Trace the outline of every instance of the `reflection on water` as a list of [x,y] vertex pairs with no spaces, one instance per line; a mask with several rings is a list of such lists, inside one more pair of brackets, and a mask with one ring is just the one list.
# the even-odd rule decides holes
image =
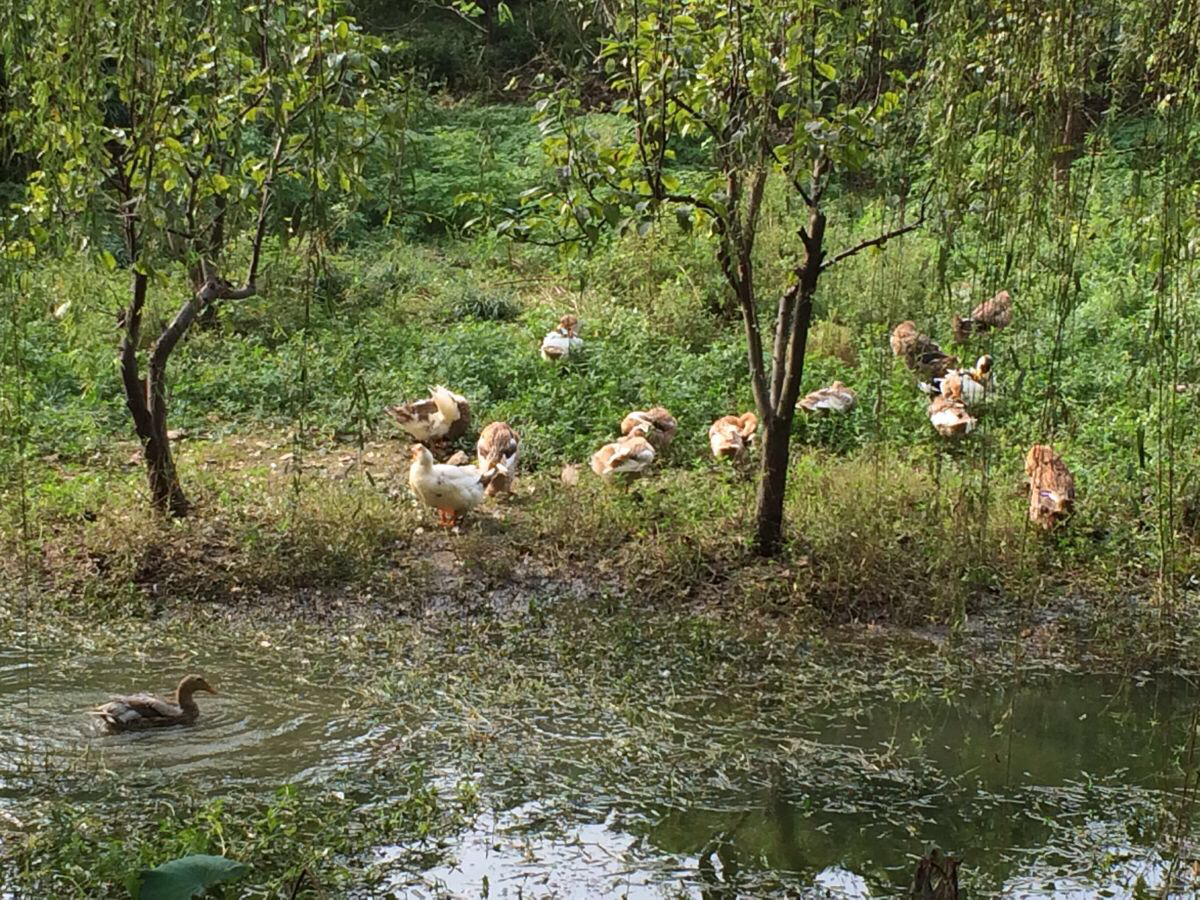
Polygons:
[[[404,746],[453,784],[465,767],[496,811],[482,815],[452,849],[452,863],[397,877],[396,887],[411,896],[705,898],[776,895],[857,898],[898,896],[909,883],[916,859],[931,845],[962,859],[965,888],[970,897],[1132,897],[1138,886],[1161,893],[1166,885],[1162,817],[1183,782],[1177,755],[1197,695],[1187,683],[1060,675],[1019,685],[970,690],[950,700],[881,701],[856,714],[835,708],[783,709],[762,693],[757,707],[721,702],[736,686],[688,684],[676,678],[676,698],[645,712],[689,724],[672,750],[670,787],[652,800],[613,782],[614,759],[635,758],[630,735],[596,709],[541,708],[512,701],[502,710],[472,709],[472,716],[493,728],[469,761],[437,737],[461,725],[452,708],[423,710],[418,722],[386,697],[366,698],[339,669],[336,650],[287,652],[265,641],[140,649],[133,658],[111,658],[63,649],[0,653],[0,807],[14,808],[37,780],[39,765],[84,772],[105,768],[148,783],[180,777],[214,791],[336,780],[348,769],[364,769]],[[169,691],[179,674],[202,672],[222,693],[200,696],[201,717],[193,727],[112,736],[95,733],[84,711],[113,693],[141,690]],[[1186,867],[1168,894],[1200,896]],[[677,698],[707,692],[709,700],[682,708]]]

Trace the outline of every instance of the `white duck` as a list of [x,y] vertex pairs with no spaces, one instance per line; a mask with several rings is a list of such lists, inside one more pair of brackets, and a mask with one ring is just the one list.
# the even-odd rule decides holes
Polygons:
[[516,474],[520,449],[520,436],[505,422],[492,422],[482,430],[476,446],[479,469],[486,485],[486,495],[493,496],[502,493],[511,493],[513,480]]
[[942,393],[945,378],[952,374],[958,376],[961,381],[961,400],[967,407],[975,406],[983,402],[996,388],[992,370],[993,362],[991,355],[985,355],[979,357],[974,368],[968,369],[961,368],[949,370],[946,375],[932,378],[930,382],[920,382],[917,387],[927,395],[936,396]]
[[541,356],[548,361],[558,361],[577,353],[583,348],[583,340],[578,335],[579,322],[576,316],[568,314],[561,317],[558,326],[544,337],[541,347]]
[[608,483],[620,475],[636,476],[646,470],[654,461],[655,451],[650,442],[640,435],[627,435],[617,441],[604,445],[591,458],[591,469]]
[[411,450],[411,461],[408,478],[410,487],[420,502],[437,510],[439,515],[439,524],[447,527],[459,524],[465,514],[479,505],[484,500],[485,490],[481,471],[473,466],[457,466],[435,463],[429,449],[421,444],[414,444]]
[[403,430],[420,443],[445,445],[465,435],[470,423],[470,409],[466,399],[442,386],[431,388],[430,397],[412,403],[390,406],[386,408]]

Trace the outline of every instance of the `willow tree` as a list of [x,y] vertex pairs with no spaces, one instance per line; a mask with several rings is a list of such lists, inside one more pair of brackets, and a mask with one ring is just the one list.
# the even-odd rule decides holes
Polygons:
[[[109,269],[128,268],[131,286],[120,313],[119,369],[125,401],[144,452],[153,506],[172,515],[184,515],[189,507],[177,475],[168,438],[168,360],[194,322],[217,304],[256,295],[264,237],[285,221],[272,205],[282,184],[292,180],[311,195],[332,184],[349,191],[359,183],[361,152],[381,135],[380,120],[371,106],[376,78],[372,42],[337,12],[338,3],[315,0],[287,4],[255,0],[210,0],[198,3],[153,0],[121,5],[104,0],[29,0],[0,10],[0,52],[5,62],[5,128],[16,148],[32,161],[25,208],[35,234],[49,244],[71,241],[94,249]],[[181,280],[188,285],[175,313],[152,341],[143,341],[142,330],[151,291],[170,291]],[[233,274],[234,260],[245,261],[245,270]]]
[[[854,6],[827,0],[608,0],[597,6],[602,34],[597,62],[616,102],[614,111],[632,124],[625,130],[593,126],[578,83],[558,87],[539,102],[543,127],[559,168],[560,182],[543,192],[532,192],[507,229],[520,233],[535,230],[531,208],[551,216],[559,228],[593,239],[607,226],[643,232],[668,211],[684,226],[706,226],[745,330],[750,381],[764,436],[756,514],[756,542],[759,552],[770,555],[781,549],[790,435],[802,377],[813,306],[822,274],[843,260],[918,227],[920,217],[848,247],[828,246],[827,199],[836,180],[865,169],[889,119],[901,108],[908,83],[897,56],[913,42],[913,29],[887,1]],[[799,251],[781,297],[761,298],[756,268],[755,246],[768,179],[781,179],[804,205]],[[701,143],[703,163],[683,176],[672,168],[675,152],[686,141]],[[774,306],[774,325],[764,323]]]

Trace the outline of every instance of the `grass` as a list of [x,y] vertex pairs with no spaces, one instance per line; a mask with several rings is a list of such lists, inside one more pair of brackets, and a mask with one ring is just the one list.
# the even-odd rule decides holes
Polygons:
[[[1085,216],[1092,226],[1078,253],[1079,291],[1060,331],[1053,236],[1031,226],[1025,267],[1003,280],[992,274],[1006,248],[968,216],[949,251],[929,232],[919,232],[833,267],[822,280],[803,389],[841,380],[859,392],[859,407],[849,416],[797,421],[788,503],[789,545],[780,561],[765,564],[748,553],[754,476],[715,468],[707,455],[707,427],[718,416],[751,408],[740,325],[725,314],[725,289],[708,238],[665,223],[642,237],[608,238],[573,258],[460,230],[471,210],[447,207],[395,225],[344,230],[314,281],[286,243],[269,247],[259,296],[223,309],[219,328],[193,330],[171,361],[171,426],[187,434],[179,446],[184,486],[199,506],[194,518],[167,524],[151,518],[114,371],[115,313],[127,288],[125,272],[108,272],[79,254],[48,260],[25,278],[24,301],[5,322],[4,421],[25,443],[0,446],[5,573],[26,564],[43,603],[147,615],[174,601],[370,591],[411,611],[442,575],[427,557],[446,549],[484,580],[500,581],[526,558],[618,583],[652,601],[758,607],[813,622],[963,623],[996,606],[1029,610],[1082,598],[1119,621],[1131,612],[1113,593],[1134,598],[1140,624],[1194,603],[1200,497],[1199,425],[1183,405],[1200,378],[1188,357],[1172,372],[1153,368],[1154,273],[1139,263],[1139,234],[1108,222],[1108,208],[1147,205],[1152,178],[1131,179],[1126,156],[1103,157]],[[502,418],[523,435],[524,493],[453,541],[415,532],[423,517],[409,504],[395,430],[381,410],[442,382],[472,402],[475,427]],[[889,354],[886,334],[905,317],[949,345],[949,319],[1003,285],[1017,298],[1014,325],[955,353],[993,353],[1000,389],[971,439],[952,446],[933,435],[912,375]],[[498,194],[542,177],[523,109],[450,104],[428,110],[418,138],[441,165],[409,192],[445,203],[456,194]],[[664,404],[682,425],[652,477],[628,491],[609,491],[587,477],[570,491],[557,480],[562,465],[585,463],[630,408]],[[1067,529],[1047,537],[1025,525],[1022,461],[1030,443],[1051,439],[1077,475],[1079,510]],[[777,295],[796,247],[793,211],[782,192],[769,190],[759,246],[763,297]],[[581,358],[556,368],[537,358],[540,338],[566,310],[580,315],[586,346]],[[881,207],[845,194],[830,212],[831,247],[877,232]],[[164,322],[185,284],[168,279],[152,291],[147,322]],[[33,540],[22,554],[19,514],[24,493]],[[1169,461],[1174,488],[1160,475]]]

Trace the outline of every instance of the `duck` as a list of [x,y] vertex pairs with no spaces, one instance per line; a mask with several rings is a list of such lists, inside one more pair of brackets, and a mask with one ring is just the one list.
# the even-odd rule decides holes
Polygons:
[[442,386],[431,388],[430,397],[409,403],[386,407],[387,411],[413,440],[428,446],[436,446],[440,449],[447,449],[449,444],[463,436],[470,425],[470,406],[464,397]]
[[1030,496],[1028,513],[1030,521],[1046,530],[1051,529],[1068,517],[1073,509],[1075,492],[1073,476],[1060,456],[1049,445],[1035,444],[1029,449],[1025,462],[1025,470],[1029,480]]
[[435,463],[428,447],[418,443],[412,446],[408,480],[410,488],[421,503],[434,508],[438,511],[440,526],[451,527],[461,523],[466,513],[471,511],[484,500],[485,488],[482,472],[474,466],[459,466]]
[[[993,362],[991,355],[986,354],[979,357],[974,367],[970,369],[961,368],[949,370],[960,377],[962,386],[962,400],[969,407],[981,404],[994,389]],[[918,389],[930,396],[935,396],[941,393],[943,383],[946,375],[932,378],[930,382],[919,382]]]
[[639,434],[631,434],[605,445],[593,454],[590,461],[592,470],[607,482],[612,482],[615,477],[623,475],[633,477],[642,474],[653,462],[656,455],[655,448],[647,439]]
[[557,361],[565,359],[574,354],[578,354],[583,346],[583,340],[578,335],[579,322],[576,316],[568,314],[561,317],[557,327],[545,335],[541,347],[541,357],[548,361]]
[[490,496],[511,493],[513,481],[516,474],[520,448],[520,437],[506,422],[493,422],[486,426],[481,433],[476,445],[478,467],[486,484],[485,495]]
[[970,433],[976,425],[976,420],[968,411],[962,396],[962,378],[956,373],[950,373],[941,381],[941,393],[933,399],[928,408],[928,414],[932,425],[938,433],[945,437],[959,437]]
[[995,329],[1002,329],[1012,323],[1012,301],[1008,290],[1001,290],[991,298],[976,306],[968,317],[952,316],[952,328],[955,341],[961,344],[966,343],[971,335],[983,333]]
[[89,712],[97,716],[105,729],[111,732],[137,730],[174,725],[192,724],[200,714],[193,695],[198,691],[216,694],[216,690],[200,675],[190,674],[183,677],[178,684],[172,699],[164,699],[151,694],[141,693],[114,697]]
[[744,459],[749,446],[753,440],[758,424],[757,416],[751,411],[738,416],[727,415],[718,419],[710,426],[709,433],[710,444],[713,456],[718,459],[731,459],[738,462]]
[[671,444],[678,429],[678,423],[665,407],[657,406],[644,411],[636,410],[629,413],[622,421],[620,428],[623,436],[637,435],[647,439],[659,453]]
[[959,362],[957,357],[944,353],[936,342],[917,330],[914,321],[908,320],[897,325],[890,336],[889,342],[895,356],[903,357],[908,368],[922,374],[929,379],[942,377],[947,371],[958,366]]
[[826,413],[830,412],[845,413],[852,409],[856,404],[857,400],[856,393],[839,381],[835,380],[832,385],[811,392],[799,401],[798,407],[810,412]]

